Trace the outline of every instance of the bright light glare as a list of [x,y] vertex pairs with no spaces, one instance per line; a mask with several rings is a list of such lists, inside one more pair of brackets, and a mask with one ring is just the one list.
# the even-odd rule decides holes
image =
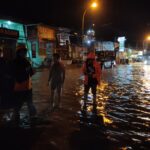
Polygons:
[[7,24],[10,25],[13,23],[11,21],[7,21]]
[[91,5],[92,8],[96,8],[97,7],[97,3],[95,2],[94,1]]
[[87,34],[89,34],[93,31],[89,30],[88,29]]
[[91,41],[89,40],[86,42],[89,44],[91,44]]
[[150,36],[149,37],[148,35],[147,40],[150,41]]

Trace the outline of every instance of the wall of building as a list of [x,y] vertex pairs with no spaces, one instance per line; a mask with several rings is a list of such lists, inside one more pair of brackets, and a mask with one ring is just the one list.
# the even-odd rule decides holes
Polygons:
[[43,62],[48,59],[51,60],[52,58],[53,53],[55,50],[56,45],[56,41],[55,34],[56,34],[54,29],[48,26],[41,24],[36,24],[38,25],[30,26],[27,28],[28,38],[28,44],[30,51],[30,56],[32,57],[33,63],[35,66],[39,66],[45,63]]
[[23,24],[14,22],[7,20],[1,20],[0,18],[0,27],[1,27],[13,30],[19,31],[19,37],[17,42],[20,43],[26,43],[25,33],[24,26]]

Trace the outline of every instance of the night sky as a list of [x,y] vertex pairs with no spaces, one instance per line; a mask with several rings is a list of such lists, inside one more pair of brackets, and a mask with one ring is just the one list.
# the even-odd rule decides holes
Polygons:
[[[99,40],[114,40],[118,36],[126,36],[128,42],[131,43],[139,42],[143,40],[145,34],[149,32],[150,26],[150,0],[98,0],[100,7],[96,10],[89,10],[86,15],[85,20],[85,28],[87,29],[91,27],[94,22],[95,26],[96,36]],[[83,11],[85,10],[88,0],[44,0],[40,1],[28,0],[6,0],[0,3],[0,16],[8,18],[18,19],[22,21],[33,23],[38,23],[42,22],[50,25],[51,26],[64,27],[68,27],[77,31],[81,31],[81,22]]]

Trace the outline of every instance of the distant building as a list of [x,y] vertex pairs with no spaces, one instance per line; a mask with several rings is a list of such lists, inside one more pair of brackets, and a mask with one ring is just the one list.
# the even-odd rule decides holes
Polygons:
[[71,30],[67,28],[66,28],[61,27],[57,28],[57,34],[56,32],[57,38],[57,45],[56,50],[60,55],[62,59],[70,59],[72,56],[72,50],[70,46],[70,32]]
[[0,27],[3,28],[10,29],[11,30],[15,30],[19,32],[19,36],[17,42],[18,43],[26,43],[25,29],[23,24],[21,23],[16,22],[8,20],[0,19]]
[[114,51],[115,47],[114,42],[108,41],[96,41],[95,44],[95,50],[98,51]]
[[28,46],[30,50],[30,57],[31,57],[34,64],[35,65],[40,65],[47,59],[51,60],[52,59],[52,55],[55,51],[56,45],[56,35],[55,37],[56,32],[54,28],[43,24],[37,24],[33,25],[31,24],[26,26],[27,30],[27,34]]

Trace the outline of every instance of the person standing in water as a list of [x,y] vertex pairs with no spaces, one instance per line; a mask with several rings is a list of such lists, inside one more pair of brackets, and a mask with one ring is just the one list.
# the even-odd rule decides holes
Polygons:
[[87,100],[90,87],[91,88],[93,96],[93,113],[97,113],[97,111],[96,106],[97,108],[96,99],[97,85],[100,84],[101,69],[100,65],[95,59],[95,54],[92,52],[90,52],[87,57],[87,59],[83,65],[82,68],[82,72],[84,76],[84,104],[83,109],[86,113],[87,107]]
[[[50,102],[51,100],[50,105],[52,106],[50,106],[51,108],[60,107],[61,99],[61,95],[62,87],[64,83],[65,79],[65,68],[63,63],[61,62],[60,61],[60,55],[58,53],[54,53],[53,56],[53,62],[50,68],[48,81],[51,91]],[[57,101],[54,100],[55,94],[54,94],[56,90],[57,94]]]

